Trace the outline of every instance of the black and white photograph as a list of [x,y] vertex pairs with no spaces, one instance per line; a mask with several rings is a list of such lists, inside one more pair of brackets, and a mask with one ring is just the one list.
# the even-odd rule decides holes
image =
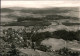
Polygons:
[[19,0],[13,1],[7,1],[3,0],[5,1],[1,1],[1,9],[0,7],[1,12],[0,15],[1,13],[0,26],[0,56],[80,56],[80,1],[41,1],[43,0],[39,1],[23,1]]

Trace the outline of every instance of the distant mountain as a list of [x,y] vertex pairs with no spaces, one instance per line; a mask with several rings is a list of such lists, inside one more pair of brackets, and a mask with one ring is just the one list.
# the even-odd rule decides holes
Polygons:
[[[26,13],[41,14],[45,14],[45,15],[49,14],[47,15],[51,14],[55,14],[59,13],[57,14],[67,13],[73,13],[71,12],[78,13],[79,11],[79,9],[75,7],[61,7],[49,8],[30,8],[18,7],[10,7],[8,8],[2,8],[2,11],[8,11],[9,13],[9,9],[11,11],[20,11]],[[72,17],[73,14],[71,15]],[[74,15],[74,17],[75,17],[75,16]],[[70,16],[70,15],[69,15],[69,16]]]
[[14,12],[14,10],[7,8],[1,8],[1,13],[4,13],[9,12],[7,13],[11,12]]
[[49,14],[53,15],[57,14],[65,16],[78,17],[79,9],[80,8],[74,7],[61,7],[49,8],[29,8],[17,7],[13,7],[9,9],[20,11],[24,13],[29,13],[38,14],[47,15],[51,15]]
[[[80,18],[78,16],[79,12],[78,8],[74,7],[62,7],[48,8],[31,8],[17,7],[11,7],[7,8],[1,8],[1,22],[6,22],[17,21],[17,19],[21,17],[23,20],[23,17],[25,17],[27,21],[27,18],[29,21],[29,18],[26,17],[33,17],[33,21],[34,19],[35,21],[34,17],[35,18],[39,19],[38,18],[49,20],[54,20],[67,19],[72,19],[70,20],[74,19],[77,20]],[[5,20],[4,21],[4,19],[5,19]],[[30,20],[31,20],[32,19],[30,19]]]

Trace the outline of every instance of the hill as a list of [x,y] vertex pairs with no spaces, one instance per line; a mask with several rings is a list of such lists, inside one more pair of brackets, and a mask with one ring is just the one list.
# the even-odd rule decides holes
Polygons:
[[[7,8],[1,8],[1,19],[4,21],[2,18],[6,18],[5,20],[9,19],[8,18],[13,19],[17,19],[17,17],[28,17],[26,16],[31,17],[38,17],[36,18],[43,17],[49,15],[53,15],[54,18],[57,14],[58,17],[61,17],[58,15],[60,15],[67,18],[71,17],[75,17],[77,20],[79,17],[78,16],[79,10],[78,12],[78,8],[72,7],[68,8],[70,7],[64,8],[66,7],[62,7],[58,8],[60,7],[50,8],[30,8],[16,7],[11,7]],[[77,17],[78,18],[76,18],[76,17]]]
[[[1,8],[1,25],[5,25],[6,24],[8,26],[21,26],[26,24],[26,26],[32,26],[36,24],[37,24],[37,25],[41,23],[41,25],[51,25],[50,29],[51,27],[52,29],[52,24],[54,24],[54,21],[57,22],[56,25],[57,23],[59,24],[55,26],[63,25],[63,27],[70,25],[69,26],[77,25],[78,26],[80,21],[78,20],[80,19],[78,15],[79,13],[79,12],[78,8],[72,7],[62,7],[48,8],[30,8],[16,7],[10,7],[8,8]],[[26,23],[24,22],[22,21],[26,21]],[[68,22],[70,23],[65,23]],[[75,23],[77,24],[74,24]]]

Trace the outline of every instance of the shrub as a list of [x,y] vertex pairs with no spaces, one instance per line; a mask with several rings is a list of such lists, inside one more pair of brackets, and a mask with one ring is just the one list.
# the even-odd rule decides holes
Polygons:
[[19,56],[19,52],[20,53],[16,48],[14,44],[12,44],[11,47],[10,51],[8,51],[8,56]]
[[41,45],[36,49],[46,52],[50,50],[51,46],[48,46],[48,47],[44,45]]
[[79,53],[76,51],[74,51],[64,47],[65,48],[63,48],[59,50],[57,50],[57,53],[63,56],[79,56]]

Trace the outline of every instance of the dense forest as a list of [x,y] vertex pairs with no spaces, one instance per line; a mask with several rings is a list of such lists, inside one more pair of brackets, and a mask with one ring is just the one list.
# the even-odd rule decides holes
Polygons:
[[[3,50],[2,52],[0,52],[1,54],[0,55],[2,55],[3,52],[5,52],[4,55],[8,55],[9,56],[9,55],[16,55],[16,56],[19,56],[20,51],[17,50],[16,48],[20,47],[19,48],[27,47],[26,43],[27,43],[26,40],[29,40],[30,38],[31,37],[32,42],[35,42],[36,43],[36,49],[46,52],[46,51],[49,51],[50,48],[51,48],[51,46],[48,47],[44,45],[41,45],[41,42],[46,39],[49,39],[49,38],[57,38],[57,39],[62,39],[66,41],[68,40],[68,41],[77,40],[77,41],[80,41],[80,30],[75,32],[74,31],[58,30],[53,32],[49,32],[47,31],[47,32],[38,32],[32,35],[32,33],[27,33],[27,32],[25,32],[25,30],[23,30],[23,32],[20,33],[14,30],[14,31],[10,28],[7,30],[8,32],[7,33],[6,36],[0,37],[0,43],[2,44],[0,46],[3,46],[0,48],[0,50]],[[56,50],[58,53],[62,55],[65,55],[65,54],[62,54],[60,53],[61,50],[62,52],[67,52],[66,55],[69,55],[67,54],[69,52],[65,51],[65,49]],[[23,37],[23,39],[20,39],[20,37],[17,35],[17,33]],[[77,56],[79,55],[79,53],[70,53],[70,55],[76,54],[75,55],[78,54]],[[34,45],[31,48],[34,49]],[[3,32],[5,34],[5,30]],[[4,51],[4,50],[7,50],[7,51]],[[6,49],[7,47],[8,49]],[[5,53],[7,53],[7,54],[5,54]],[[15,32],[15,33],[12,32]],[[31,35],[32,35],[32,38]],[[66,49],[66,50],[68,50]],[[16,34],[15,34],[16,33]],[[11,46],[10,46],[11,45]],[[5,49],[4,49],[5,48]],[[10,53],[10,54],[9,53]]]

